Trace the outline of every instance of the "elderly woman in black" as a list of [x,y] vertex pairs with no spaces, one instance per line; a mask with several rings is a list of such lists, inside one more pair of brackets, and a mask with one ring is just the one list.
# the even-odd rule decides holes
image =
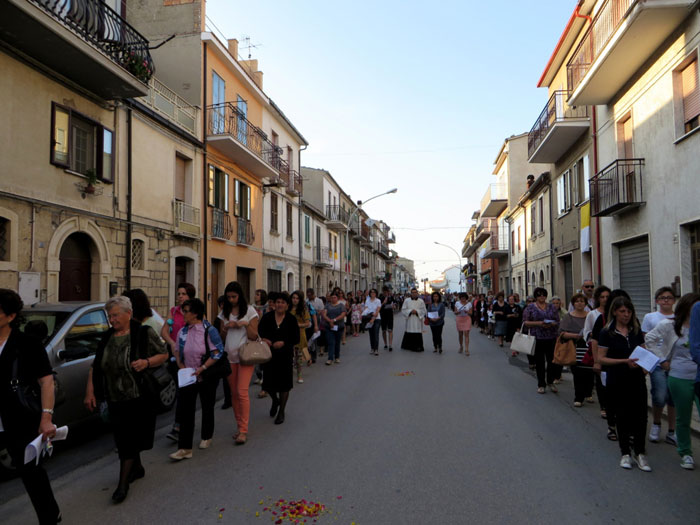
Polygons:
[[156,368],[166,361],[168,354],[157,333],[151,328],[132,319],[132,303],[127,297],[119,296],[108,300],[105,307],[111,326],[100,343],[89,375],[84,404],[90,412],[97,407],[98,401],[106,401],[120,461],[120,473],[118,486],[112,496],[113,502],[120,503],[126,498],[130,482],[145,476],[145,471],[140,456],[141,451],[151,449],[153,445],[156,412],[154,400],[149,396],[145,376],[147,368]]
[[[60,510],[54,497],[46,471],[34,461],[24,464],[24,448],[40,434],[44,441],[55,436],[56,428],[52,421],[54,402],[54,384],[52,370],[45,350],[41,342],[33,337],[26,335],[19,330],[20,316],[23,304],[18,294],[8,289],[0,289],[0,430],[4,429],[4,436],[13,464],[17,469],[41,524],[54,524],[61,521]],[[40,412],[28,411],[18,400],[10,385],[13,378],[14,363],[17,363],[17,378],[21,386],[33,385],[33,390],[40,402]]]
[[289,296],[285,293],[271,293],[268,298],[273,301],[274,308],[263,316],[258,325],[259,336],[271,347],[272,359],[263,366],[263,389],[270,394],[272,401],[270,412],[271,417],[276,417],[274,424],[282,424],[285,419],[285,410],[290,391],[293,386],[293,366],[294,346],[298,344],[300,340],[299,326],[296,317],[288,312],[290,301]]

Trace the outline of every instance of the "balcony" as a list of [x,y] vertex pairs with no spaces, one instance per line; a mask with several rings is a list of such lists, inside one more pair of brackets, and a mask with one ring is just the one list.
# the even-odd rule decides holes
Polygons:
[[388,247],[385,243],[379,242],[377,245],[377,252],[382,258],[386,259],[390,259],[390,255]]
[[154,66],[149,50],[149,42],[113,10],[99,0],[3,0],[0,4],[0,40],[27,55],[81,87],[106,100],[145,96],[148,92],[147,83],[154,72]]
[[334,261],[332,252],[329,247],[323,246],[317,246],[315,249],[314,266],[319,267],[325,268],[329,268],[333,267]]
[[199,112],[198,108],[189,104],[176,93],[155,78],[151,78],[149,85],[148,94],[138,100],[174,124],[180,127],[193,135],[197,135],[199,131],[198,120]]
[[589,117],[588,106],[571,107],[566,102],[568,91],[554,91],[528,135],[528,157],[530,163],[553,163],[559,160],[589,127]]
[[491,183],[489,186],[485,194],[481,200],[481,217],[497,217],[506,209],[508,204],[507,197],[507,191],[506,184],[500,183]]
[[231,217],[227,212],[216,208],[211,208],[211,224],[210,228],[212,238],[223,240],[230,240],[233,232]]
[[607,0],[597,13],[583,38],[577,47],[567,65],[567,81],[570,94],[569,103],[576,106],[606,104],[613,98],[683,21],[690,13],[696,0]]
[[302,192],[302,180],[300,174],[296,170],[290,169],[289,171],[287,189],[287,193],[294,196],[299,196]]
[[476,229],[474,238],[474,242],[477,246],[482,245],[484,241],[490,237],[491,233],[497,227],[497,223],[496,219],[482,218],[478,224]]
[[366,225],[363,220],[360,225],[359,235],[356,236],[362,246],[368,247],[372,245],[371,235],[369,226]]
[[645,159],[617,159],[593,177],[590,181],[591,211],[591,216],[613,216],[636,208],[644,204],[642,178]]
[[394,232],[390,232],[387,237],[387,243],[394,243],[396,242],[396,238]]
[[329,229],[336,230],[344,230],[347,228],[349,221],[349,214],[345,209],[338,205],[326,205],[326,224]]
[[178,200],[173,200],[174,233],[177,235],[194,238],[199,238],[200,234],[200,209]]
[[249,246],[253,245],[255,239],[252,225],[251,221],[239,217],[235,220],[237,221],[236,234],[236,243],[240,245],[244,245]]
[[207,107],[207,142],[218,149],[230,159],[260,179],[267,178],[275,181],[280,175],[281,160],[278,147],[271,143],[260,129],[252,124],[238,108],[235,102],[218,103]]
[[507,256],[509,247],[507,232],[497,226],[494,223],[490,228],[490,234],[487,240],[484,252],[482,258],[485,259],[494,259]]

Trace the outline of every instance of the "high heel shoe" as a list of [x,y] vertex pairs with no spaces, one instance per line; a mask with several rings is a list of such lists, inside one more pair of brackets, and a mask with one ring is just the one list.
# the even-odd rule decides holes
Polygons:
[[121,503],[126,499],[128,492],[128,485],[124,487],[123,488],[119,487],[116,489],[112,496],[112,500],[116,503]]
[[274,424],[278,425],[284,423],[285,418],[284,413],[285,412],[279,412],[279,413],[274,421]]

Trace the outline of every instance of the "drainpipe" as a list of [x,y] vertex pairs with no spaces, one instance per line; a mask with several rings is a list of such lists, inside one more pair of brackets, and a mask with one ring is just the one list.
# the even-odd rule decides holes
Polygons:
[[525,299],[529,294],[529,288],[528,284],[529,280],[528,261],[528,250],[527,245],[528,247],[527,228],[527,208],[522,204],[519,205],[523,208],[523,210],[525,221],[525,229],[524,250],[525,272]]
[[551,177],[548,177],[547,188],[548,188],[549,208],[550,250],[550,281],[552,292],[552,296],[555,295],[555,275],[554,260],[555,262],[553,244],[554,246],[553,237],[553,225],[552,200],[552,188]]
[[[298,199],[299,203],[298,216],[298,229],[299,233],[298,237],[299,247],[299,290],[302,290],[305,294],[305,288],[303,266],[303,247],[302,236],[303,228],[302,223],[303,215],[302,210],[303,206],[302,204],[303,182],[301,174],[301,152],[307,149],[309,145],[303,145],[298,152],[298,165],[299,169],[298,174],[300,178],[300,188]],[[311,231],[309,233],[311,237]]]
[[203,42],[203,73],[202,99],[204,103],[202,105],[202,125],[203,159],[203,167],[202,204],[203,229],[202,236],[202,291],[201,296],[205,303],[208,303],[207,299],[208,253],[207,231],[208,225],[208,188],[207,149],[206,132],[207,122],[206,101],[207,79],[207,43]]
[[132,232],[133,234],[132,219],[133,187],[132,180],[132,110],[129,106],[127,109],[127,224],[126,247],[126,270],[125,289],[130,290],[132,286],[132,273],[131,269],[132,253]]

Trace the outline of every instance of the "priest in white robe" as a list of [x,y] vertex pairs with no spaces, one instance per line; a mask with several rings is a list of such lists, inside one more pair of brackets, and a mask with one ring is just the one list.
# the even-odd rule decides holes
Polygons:
[[423,339],[422,334],[424,320],[427,314],[425,303],[419,296],[417,289],[412,288],[410,297],[405,300],[402,307],[402,314],[406,320],[406,327],[401,346],[402,349],[419,352],[424,351]]

